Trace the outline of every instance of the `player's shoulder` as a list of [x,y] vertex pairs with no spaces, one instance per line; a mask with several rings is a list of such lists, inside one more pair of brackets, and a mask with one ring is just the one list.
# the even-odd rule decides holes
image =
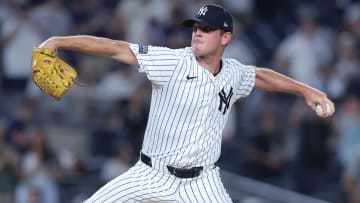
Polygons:
[[186,47],[182,49],[183,53],[183,56],[194,56],[194,55],[193,51],[191,47]]
[[195,60],[195,58],[196,58],[191,47],[186,47],[182,48],[174,49],[181,58],[186,59],[191,59],[189,60],[193,59]]
[[248,66],[242,63],[236,59],[232,58],[222,58],[223,64],[228,67],[233,68],[243,68]]
[[255,72],[255,66],[251,65],[246,65],[242,63],[238,60],[233,58],[222,58],[223,64],[223,69],[227,71],[225,72],[229,72],[233,75],[241,75],[249,73]]
[[163,46],[159,46],[149,45],[149,49],[153,50],[154,51],[161,51],[172,52],[174,54],[178,55],[182,55],[183,51],[184,53],[186,48],[171,48]]
[[130,48],[136,53],[143,55],[149,55],[153,54],[160,55],[176,55],[180,56],[185,54],[184,53],[188,52],[187,48],[175,48],[177,49],[167,47],[165,46],[149,45],[135,44],[129,43]]

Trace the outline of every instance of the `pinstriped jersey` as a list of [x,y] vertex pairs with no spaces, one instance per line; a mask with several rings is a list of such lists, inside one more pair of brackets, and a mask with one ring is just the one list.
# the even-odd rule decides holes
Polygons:
[[206,166],[214,164],[218,160],[221,151],[222,131],[227,120],[230,109],[234,102],[241,98],[248,96],[252,90],[255,84],[255,68],[252,66],[246,66],[233,59],[223,58],[220,72],[215,76],[202,66],[198,64],[191,47],[179,49],[172,49],[164,47],[146,46],[142,46],[134,44],[128,44],[139,62],[139,71],[144,72],[152,85],[152,95],[150,111],[142,148],[143,152],[153,158],[161,161],[165,164],[177,167],[183,167]]

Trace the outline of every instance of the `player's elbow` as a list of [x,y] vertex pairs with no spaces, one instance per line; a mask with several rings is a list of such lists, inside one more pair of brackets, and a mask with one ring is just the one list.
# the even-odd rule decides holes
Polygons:
[[138,65],[138,62],[135,55],[130,48],[128,43],[123,41],[112,40],[112,46],[114,47],[114,51],[111,57],[112,58],[117,61],[131,65],[136,66],[134,65]]

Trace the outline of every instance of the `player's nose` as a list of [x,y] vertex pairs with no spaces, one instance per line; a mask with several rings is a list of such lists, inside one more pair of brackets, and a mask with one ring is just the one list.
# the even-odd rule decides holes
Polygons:
[[198,37],[202,35],[202,31],[199,29],[195,30],[197,31],[193,31],[193,36],[194,36]]

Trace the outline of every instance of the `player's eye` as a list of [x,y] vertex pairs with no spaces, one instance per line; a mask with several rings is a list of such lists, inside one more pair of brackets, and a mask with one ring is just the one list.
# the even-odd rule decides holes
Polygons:
[[217,30],[217,28],[212,28],[208,26],[202,25],[193,25],[193,32],[197,32],[198,29],[205,33],[207,33]]

